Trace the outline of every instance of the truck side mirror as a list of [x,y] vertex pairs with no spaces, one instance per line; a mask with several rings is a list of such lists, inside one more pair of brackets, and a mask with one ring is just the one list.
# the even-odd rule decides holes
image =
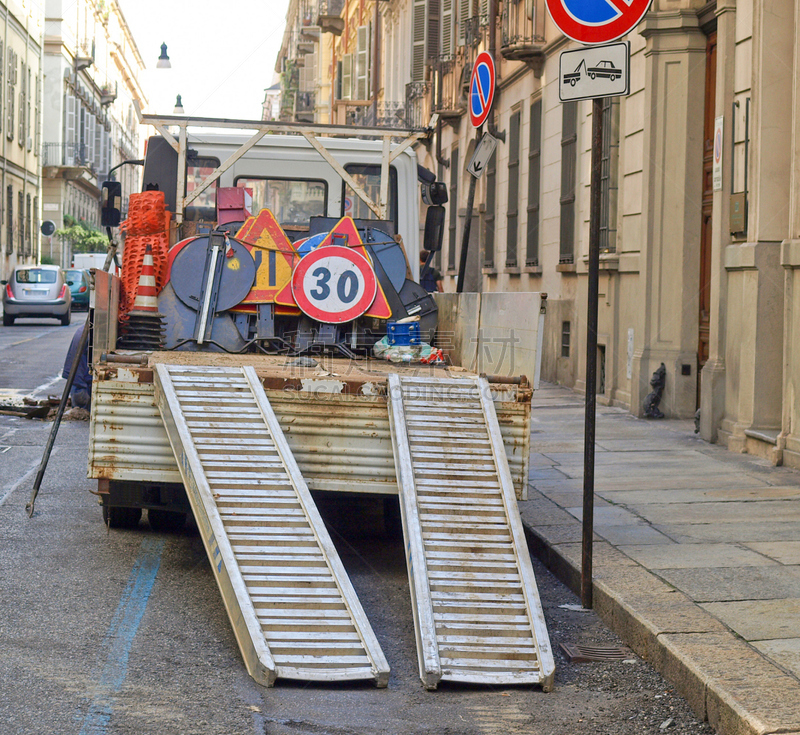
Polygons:
[[101,200],[101,225],[105,227],[115,227],[119,226],[121,218],[121,214],[120,210],[121,206],[122,190],[121,183],[116,181],[106,181],[102,183]]
[[442,247],[445,219],[445,210],[444,206],[438,205],[429,207],[426,214],[423,244],[424,249],[433,252],[440,251]]

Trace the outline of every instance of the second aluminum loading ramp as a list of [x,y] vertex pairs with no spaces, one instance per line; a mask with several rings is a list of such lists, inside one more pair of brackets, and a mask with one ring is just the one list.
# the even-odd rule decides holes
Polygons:
[[270,686],[276,677],[317,681],[375,679],[378,686],[388,685],[389,668],[280,428],[279,423],[253,368],[189,367],[158,364],[155,373],[157,402],[211,563],[248,671],[260,683]]
[[540,683],[546,691],[553,687],[554,663],[541,605],[489,386],[485,379],[433,379],[389,376],[391,426],[407,554],[421,679],[427,688],[435,688],[440,680],[490,684]]

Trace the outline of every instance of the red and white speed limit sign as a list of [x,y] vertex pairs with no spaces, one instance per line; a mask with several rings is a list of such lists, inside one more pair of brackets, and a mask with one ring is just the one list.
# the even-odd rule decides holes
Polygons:
[[293,271],[291,285],[293,295],[298,306],[305,314],[318,321],[326,323],[343,323],[353,320],[368,310],[375,298],[377,291],[377,280],[371,265],[364,256],[348,247],[338,246],[326,246],[313,251],[303,257]]

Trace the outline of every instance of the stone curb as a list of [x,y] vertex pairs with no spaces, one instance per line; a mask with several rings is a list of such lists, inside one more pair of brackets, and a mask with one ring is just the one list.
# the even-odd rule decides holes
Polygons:
[[[636,652],[668,680],[687,701],[696,715],[725,735],[800,735],[800,682],[767,659],[694,602],[602,539],[595,537],[593,544],[593,606],[602,620]],[[580,593],[581,543],[550,543],[544,533],[523,518],[528,548],[563,582],[575,592]]]

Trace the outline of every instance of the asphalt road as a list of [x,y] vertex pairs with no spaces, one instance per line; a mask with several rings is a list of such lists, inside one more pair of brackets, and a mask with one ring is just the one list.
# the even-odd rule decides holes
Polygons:
[[[374,499],[320,497],[319,506],[393,672],[386,690],[368,684],[328,685],[282,682],[272,689],[261,688],[246,673],[199,536],[189,528],[177,535],[155,534],[144,520],[137,529],[107,531],[86,473],[87,422],[63,422],[32,519],[23,512],[51,425],[47,422],[0,415],[0,734],[150,734],[247,735],[415,733],[462,734],[503,733],[641,735],[648,733],[710,733],[661,677],[634,655],[613,663],[571,664],[561,653],[558,643],[620,644],[592,613],[559,607],[579,601],[538,563],[534,563],[557,664],[555,691],[546,694],[536,687],[489,688],[442,685],[437,692],[425,692],[418,678],[411,608],[402,545],[383,534],[382,505]],[[31,322],[0,329],[0,391],[43,396],[59,392],[61,363],[80,316],[70,328]]]

